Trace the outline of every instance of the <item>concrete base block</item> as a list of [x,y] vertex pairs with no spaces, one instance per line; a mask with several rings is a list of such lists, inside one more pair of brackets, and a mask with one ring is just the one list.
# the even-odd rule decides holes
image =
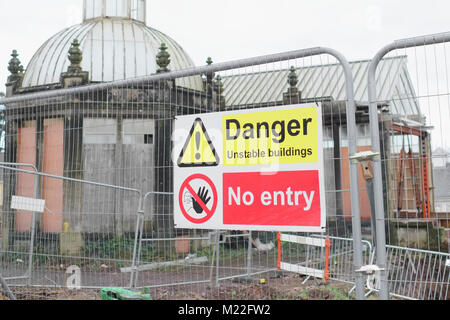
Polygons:
[[433,222],[421,219],[395,219],[391,221],[391,243],[399,246],[434,251],[441,251],[446,241],[444,233],[444,229],[438,227],[433,224]]
[[84,244],[81,233],[77,232],[64,232],[60,234],[60,252],[62,255],[73,256],[79,256],[83,250]]

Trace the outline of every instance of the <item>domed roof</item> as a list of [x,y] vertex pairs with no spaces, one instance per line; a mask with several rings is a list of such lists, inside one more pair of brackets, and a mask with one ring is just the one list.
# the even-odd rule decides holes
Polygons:
[[[166,44],[170,55],[171,63],[168,67],[171,71],[189,68],[195,66],[191,59],[178,43],[168,36],[161,32],[145,25],[145,23],[136,19],[121,16],[117,17],[106,16],[94,17],[85,15],[85,19],[83,23],[65,29],[58,33],[43,44],[35,54],[27,67],[23,81],[22,87],[31,87],[59,83],[61,73],[66,72],[70,62],[67,57],[69,50],[74,39],[78,39],[83,56],[81,64],[83,71],[88,71],[91,82],[107,82],[128,79],[155,74],[158,68],[156,64],[156,56],[162,43]],[[198,76],[176,80],[178,85],[197,90],[202,90],[202,79]]]

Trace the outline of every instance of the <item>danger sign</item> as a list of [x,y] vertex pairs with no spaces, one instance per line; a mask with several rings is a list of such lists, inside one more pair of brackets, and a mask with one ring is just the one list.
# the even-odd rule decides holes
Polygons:
[[326,219],[322,132],[322,110],[320,104],[296,105],[184,116],[176,118],[173,138],[174,146],[174,220],[176,228],[232,230],[290,231],[295,232],[325,232]]

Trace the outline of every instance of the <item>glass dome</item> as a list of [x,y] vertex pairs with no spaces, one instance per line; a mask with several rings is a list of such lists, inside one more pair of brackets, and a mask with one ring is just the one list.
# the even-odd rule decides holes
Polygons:
[[[161,43],[165,43],[171,56],[171,63],[168,68],[173,71],[194,67],[193,61],[177,42],[165,34],[145,25],[145,0],[84,0],[85,19],[82,23],[63,30],[45,42],[34,55],[27,67],[22,84],[23,88],[49,85],[59,83],[61,73],[66,72],[70,62],[67,57],[69,50],[74,39],[78,39],[83,56],[81,64],[82,69],[89,72],[90,82],[106,82],[129,79],[155,74],[157,70],[156,59]],[[201,76],[177,79],[177,85],[196,90],[203,90]],[[93,14],[104,10],[105,16]],[[114,17],[106,16],[109,11],[114,12]],[[135,14],[143,19],[141,20],[133,18]],[[131,15],[120,16],[126,12]]]

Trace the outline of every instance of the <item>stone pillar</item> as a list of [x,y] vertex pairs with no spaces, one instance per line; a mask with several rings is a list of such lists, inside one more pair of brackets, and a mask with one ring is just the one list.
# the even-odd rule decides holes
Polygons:
[[[61,254],[70,255],[79,255],[82,251],[84,244],[81,227],[82,217],[77,214],[71,214],[72,211],[82,214],[83,190],[82,186],[65,181],[63,184],[63,212],[69,216],[63,216],[63,229],[60,235],[60,250]],[[64,167],[70,171],[81,172],[82,165],[82,131],[75,128],[81,125],[83,121],[82,116],[77,116],[75,109],[64,119],[64,144],[67,144],[64,148]],[[63,87],[67,88],[84,85],[89,83],[89,72],[83,71],[81,67],[82,58],[82,52],[79,48],[80,44],[76,38],[72,43],[69,53],[68,58],[71,63],[66,72],[62,73],[60,77],[60,81]],[[72,190],[70,195],[66,192],[70,186],[77,186],[76,190]],[[83,179],[81,175],[71,173],[69,176],[74,178]],[[77,168],[66,168],[71,163]]]
[[82,53],[79,47],[81,45],[76,38],[72,43],[69,53],[68,59],[70,60],[71,64],[68,68],[67,72],[62,73],[60,82],[64,88],[74,87],[87,84],[89,81],[89,72],[83,71],[81,67],[82,57]]
[[[16,174],[11,171],[5,171],[6,174],[4,178],[3,191],[3,215],[1,216],[2,222],[2,248],[5,250],[12,249],[14,238],[15,213],[10,208],[11,195],[15,195],[16,181]],[[11,74],[8,76],[6,86],[6,97],[12,97],[21,86],[24,74],[24,69],[18,57],[19,55],[16,50],[13,50],[11,56],[12,58],[9,62],[8,69]],[[6,110],[4,111],[6,124],[5,125],[5,162],[16,162],[17,150],[17,134],[18,126],[16,121],[8,118],[8,106],[6,106]]]
[[[154,104],[155,124],[155,149],[154,163],[155,171],[155,179],[154,190],[157,192],[173,192],[173,163],[171,158],[172,142],[171,136],[173,131],[173,119],[177,111],[169,106],[171,98],[170,91],[174,81],[170,85],[170,82],[162,81],[153,84],[154,96],[154,102],[159,102]],[[154,220],[155,236],[158,238],[172,238],[175,234],[173,218],[173,197],[168,195],[155,195],[154,198]],[[167,46],[162,42],[160,51],[156,57],[156,62],[159,68],[156,72],[160,73],[169,72],[170,59],[170,55],[167,51]],[[159,242],[160,249],[164,251],[169,249],[175,243],[172,241]]]

